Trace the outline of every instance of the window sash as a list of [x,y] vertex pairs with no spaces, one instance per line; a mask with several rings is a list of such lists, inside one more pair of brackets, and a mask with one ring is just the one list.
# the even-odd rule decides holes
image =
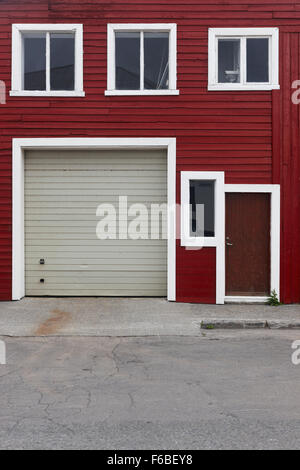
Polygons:
[[[32,82],[33,81],[32,75],[41,71],[42,75],[41,81],[44,82],[44,86],[41,88],[35,88],[41,91],[46,91],[46,33],[38,33],[32,34],[22,34],[22,62],[23,68],[21,80],[22,84],[22,89],[27,91],[34,90]],[[30,47],[36,48],[36,44],[30,44],[30,42],[35,40],[42,40],[43,44],[39,54],[35,57]],[[31,84],[30,82],[26,88],[27,74],[31,75]],[[42,67],[40,70],[35,68],[39,63]],[[30,64],[31,61],[36,66],[31,69]],[[42,61],[42,64],[39,62]]]
[[[189,182],[190,216],[190,228],[189,237],[198,238],[215,238],[215,194],[216,192],[215,187],[216,181],[214,180],[194,179],[190,179]],[[197,183],[207,186],[208,190],[205,195],[205,187],[202,187],[202,194],[200,198],[202,202],[198,203],[197,198],[197,188]],[[204,203],[205,197],[207,198],[206,203]],[[213,233],[206,234],[211,231]]]
[[[224,217],[224,206],[225,202],[224,193],[224,172],[188,171],[189,172],[182,171],[181,174],[181,246],[198,248],[205,247],[215,247],[224,241],[223,226],[225,223],[223,219]],[[214,236],[191,236],[190,229],[190,180],[205,181],[210,181],[214,182]]]
[[[46,36],[46,90],[37,90],[35,91],[48,92],[54,92],[58,90],[51,90],[51,62],[50,43],[51,35],[52,31],[45,31],[43,32]],[[74,92],[76,89],[76,53],[74,56]],[[25,80],[24,66],[23,64],[22,77],[22,91],[26,91],[24,82]],[[24,33],[20,33],[22,34],[22,61],[24,65],[24,37],[25,37]],[[76,34],[73,34],[75,44],[74,45],[76,48]],[[71,32],[66,32],[66,34],[72,35]],[[59,90],[62,91],[68,91],[66,90]]]
[[[268,36],[263,36],[261,37],[250,37],[252,38],[246,37],[245,40],[246,44],[245,49],[246,50],[245,55],[245,62],[246,66],[245,73],[245,79],[247,84],[255,83],[270,84],[271,82],[271,68],[272,64],[271,59],[272,61],[271,52],[271,44],[272,38]],[[268,80],[266,81],[261,81],[257,82],[253,81],[248,81],[248,71],[252,69],[250,67],[248,70],[248,42],[254,39],[263,40],[267,40],[267,44],[268,58],[267,62]]]
[[[171,40],[171,36],[170,31],[158,30],[153,31],[137,30],[139,29],[130,31],[131,32],[139,33],[140,37],[140,87],[137,91],[143,92],[145,91],[149,91],[149,89],[146,89],[144,81],[145,79],[145,57],[144,40],[146,32],[165,33],[167,32],[169,36],[169,56],[168,60],[169,68],[169,85],[167,90],[170,90],[170,72],[171,74],[170,65],[170,56]],[[116,88],[116,56],[114,52],[114,90],[119,91],[123,91]],[[120,31],[116,30],[114,32],[114,44],[116,44],[116,34]],[[158,91],[159,89],[154,88],[150,91]],[[113,48],[116,50],[116,47]]]
[[[218,85],[224,85],[228,86],[228,83],[219,82],[218,77],[219,67],[218,52],[219,44],[219,40],[226,39],[232,40],[236,39],[240,39],[240,81],[231,85],[248,85],[252,86],[261,85],[272,85],[272,37],[268,35],[246,36],[223,36],[216,36],[216,48],[215,52],[216,68],[215,73],[216,71],[215,82]],[[268,39],[268,68],[269,82],[247,82],[247,39],[255,39]]]
[[219,51],[220,43],[222,40],[235,41],[239,41],[239,81],[233,83],[240,84],[241,84],[242,76],[242,42],[240,37],[220,37],[216,38],[217,45],[216,50],[216,60],[217,64],[216,69],[216,75],[217,83],[221,84],[228,83],[219,81]]

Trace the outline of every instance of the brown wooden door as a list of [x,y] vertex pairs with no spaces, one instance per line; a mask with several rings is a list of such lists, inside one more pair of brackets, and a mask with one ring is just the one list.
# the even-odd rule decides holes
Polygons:
[[262,193],[227,193],[226,198],[226,296],[266,296],[270,294],[270,195]]

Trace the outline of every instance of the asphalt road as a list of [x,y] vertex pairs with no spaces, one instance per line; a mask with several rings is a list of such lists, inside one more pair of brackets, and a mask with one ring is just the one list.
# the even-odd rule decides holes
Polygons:
[[203,449],[300,449],[300,367],[291,363],[291,343],[300,338],[300,331],[228,331],[208,332],[199,337],[89,338],[3,338],[7,346],[7,366],[0,366],[0,449]]

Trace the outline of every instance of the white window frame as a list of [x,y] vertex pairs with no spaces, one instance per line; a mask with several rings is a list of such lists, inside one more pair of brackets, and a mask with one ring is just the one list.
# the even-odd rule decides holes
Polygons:
[[[208,60],[209,64],[208,79],[208,91],[214,91],[247,90],[251,91],[260,90],[271,90],[280,88],[279,81],[279,28],[209,28]],[[246,83],[246,38],[269,38],[269,83]],[[241,83],[218,83],[218,40],[223,38],[232,39],[241,39],[241,58],[240,63]]]
[[[183,171],[181,173],[181,246],[190,247],[216,247],[221,240],[223,240],[223,224],[224,184],[224,172],[211,172],[191,171],[187,172]],[[207,180],[215,182],[214,206],[215,210],[214,218],[215,222],[215,237],[190,237],[190,180]]]
[[[183,171],[181,174],[181,246],[197,249],[208,247],[216,247],[216,304],[224,304],[225,292],[225,285],[223,269],[225,270],[225,182],[225,172],[209,172],[193,171],[187,172]],[[190,237],[190,180],[210,180],[215,181],[215,237]]]
[[[10,96],[63,97],[81,97],[85,96],[83,89],[83,24],[12,24],[12,89],[10,92]],[[63,90],[62,91],[50,90],[50,32],[70,33],[71,32],[75,33],[75,89],[71,91]],[[23,33],[34,33],[38,32],[47,34],[46,39],[46,80],[47,90],[43,91],[27,90],[23,90],[23,82],[24,78],[23,67]]]
[[[179,95],[177,88],[177,24],[108,24],[107,35],[107,89],[104,94],[107,96],[119,96],[160,95]],[[169,89],[165,90],[147,90],[143,89],[144,83],[143,68],[144,60],[144,55],[143,38],[144,32],[165,32],[169,33],[170,42],[169,49]],[[141,74],[141,90],[117,90],[116,87],[115,58],[115,32],[136,32],[141,33],[140,63],[142,73]]]

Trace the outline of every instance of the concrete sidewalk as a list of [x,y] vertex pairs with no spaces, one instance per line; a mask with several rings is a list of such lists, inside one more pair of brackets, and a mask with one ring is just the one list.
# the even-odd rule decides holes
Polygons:
[[112,337],[145,336],[193,336],[202,335],[203,329],[226,328],[300,328],[300,305],[272,307],[265,305],[227,305],[223,306],[190,304],[170,303],[163,299],[87,298],[26,298],[19,302],[0,302],[0,336],[89,336]]

